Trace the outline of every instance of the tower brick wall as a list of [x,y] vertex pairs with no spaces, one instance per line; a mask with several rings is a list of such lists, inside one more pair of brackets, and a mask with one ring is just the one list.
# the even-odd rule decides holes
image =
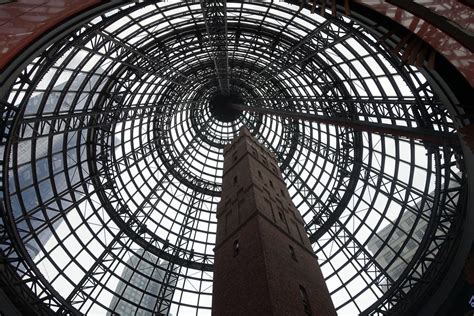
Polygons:
[[276,162],[276,157],[269,152],[252,137],[247,129],[243,128],[237,138],[224,151],[224,170],[222,196],[217,209],[217,233],[215,253],[213,299],[213,315],[336,315],[330,296],[308,238],[304,230],[304,223],[300,214],[293,204]]

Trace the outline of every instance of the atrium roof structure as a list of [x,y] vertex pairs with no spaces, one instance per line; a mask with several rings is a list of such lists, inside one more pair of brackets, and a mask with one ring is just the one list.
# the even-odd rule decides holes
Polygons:
[[120,311],[120,306],[129,306],[137,315],[167,310],[173,315],[210,315],[216,223],[215,210],[220,199],[224,148],[245,125],[255,138],[275,154],[292,199],[303,218],[336,309],[341,315],[398,313],[405,314],[419,310],[438,289],[451,267],[457,266],[459,244],[472,242],[472,232],[465,226],[473,220],[467,209],[472,153],[466,150],[456,131],[456,115],[462,114],[455,96],[443,80],[429,65],[429,50],[422,59],[406,63],[396,49],[400,39],[381,24],[355,13],[349,17],[318,5],[271,1],[141,1],[132,3],[112,2],[67,23],[53,36],[40,38],[38,49],[26,57],[17,59],[1,83],[0,100],[2,107],[2,208],[0,252],[7,264],[10,282],[21,285],[22,299],[43,313],[102,314]]

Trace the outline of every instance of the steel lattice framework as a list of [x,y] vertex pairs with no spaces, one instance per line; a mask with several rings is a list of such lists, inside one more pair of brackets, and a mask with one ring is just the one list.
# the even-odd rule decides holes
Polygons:
[[[466,210],[466,181],[463,155],[441,91],[436,91],[417,68],[405,64],[362,25],[345,17],[314,14],[306,8],[282,2],[171,1],[166,3],[147,1],[143,3],[122,4],[64,33],[21,67],[0,92],[2,122],[1,129],[1,199],[0,246],[2,262],[8,262],[10,282],[21,290],[26,301],[41,306],[43,312],[88,314],[112,312],[128,306],[137,315],[154,312],[178,315],[211,315],[213,252],[216,226],[215,209],[220,197],[224,147],[243,125],[276,156],[295,205],[300,210],[338,312],[377,314],[411,312],[436,286],[452,260]],[[230,118],[212,108],[209,101],[217,95],[233,97],[227,110],[234,112]],[[145,281],[139,285],[131,281],[136,275]]]

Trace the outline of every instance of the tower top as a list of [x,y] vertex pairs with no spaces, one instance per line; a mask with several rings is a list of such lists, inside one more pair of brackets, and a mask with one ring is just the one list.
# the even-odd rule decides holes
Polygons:
[[239,135],[234,138],[229,144],[224,147],[224,156],[225,156],[234,148],[236,144],[242,141],[246,140],[250,143],[253,144],[263,152],[270,156],[270,157],[276,161],[276,157],[274,153],[273,153],[266,147],[262,144],[258,142],[258,140],[254,137],[246,126],[242,126],[239,130]]
[[239,142],[243,137],[247,137],[251,138],[254,142],[258,143],[254,137],[251,134],[249,130],[246,126],[241,126],[239,130],[239,132],[238,136],[234,137],[234,138],[229,144],[225,146],[224,150],[224,154],[226,154],[229,150],[229,149],[233,147],[235,143]]

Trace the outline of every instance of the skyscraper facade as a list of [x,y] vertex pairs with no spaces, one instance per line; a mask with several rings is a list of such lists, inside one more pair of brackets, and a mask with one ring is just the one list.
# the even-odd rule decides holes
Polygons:
[[[115,289],[116,293],[120,293],[121,297],[114,296],[109,306],[114,312],[108,312],[107,315],[133,315],[142,316],[151,315],[157,304],[157,298],[163,285],[168,264],[169,263],[161,261],[156,257],[142,250],[138,250],[136,254],[131,256],[126,265],[120,277],[120,280]],[[172,293],[176,284],[167,284],[165,290]],[[141,293],[143,288],[146,288],[148,292],[155,293],[156,296]],[[169,315],[169,308],[161,312],[162,315]]]
[[[397,223],[390,223],[378,230],[377,234],[368,242],[367,247],[373,253],[375,261],[385,270],[391,283],[397,281],[409,264],[414,258],[422,243],[423,239],[430,238],[430,236],[425,236],[428,230],[428,217],[433,211],[433,201],[437,192],[431,192],[430,196],[431,198],[423,203],[417,202],[411,210],[407,211],[400,216]],[[453,195],[450,203],[458,204],[459,195]],[[458,183],[450,182],[447,186],[447,191],[455,187]],[[388,289],[391,284],[387,284],[382,289]],[[418,267],[418,274],[422,270]],[[449,207],[447,202],[445,207]]]
[[[57,135],[51,140],[47,137],[39,137],[33,140],[18,141],[15,161],[16,175],[9,178],[9,182],[12,192],[18,192],[18,198],[12,208],[13,214],[19,224],[20,228],[26,232],[37,230],[25,245],[31,257],[35,258],[47,243],[55,230],[64,222],[62,217],[55,216],[56,212],[49,209],[41,210],[41,206],[61,195],[67,196],[61,200],[61,206],[57,209],[66,209],[72,205],[74,200],[80,200],[84,193],[83,187],[80,183],[79,165],[86,160],[85,139],[78,143],[63,135]],[[34,112],[40,107],[47,111],[52,111],[59,102],[66,105],[75,103],[74,96],[69,94],[62,99],[56,94],[49,95],[44,93],[38,93],[31,98],[28,103],[28,112]],[[29,217],[22,212],[32,212],[38,219],[51,217],[56,218],[52,223],[51,227],[47,227],[42,220],[33,221],[30,229],[24,219]],[[53,89],[59,91],[65,88],[65,83],[56,84]],[[80,74],[77,80],[84,80],[84,75]],[[67,178],[63,173],[66,169]]]

